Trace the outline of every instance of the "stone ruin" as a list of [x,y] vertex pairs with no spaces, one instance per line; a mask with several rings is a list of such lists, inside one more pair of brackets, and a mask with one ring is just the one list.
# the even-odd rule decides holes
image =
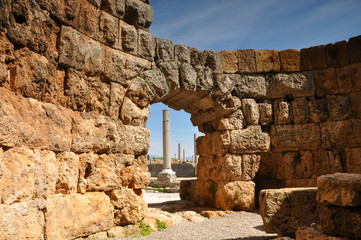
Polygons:
[[316,186],[317,176],[335,172],[360,173],[361,132],[361,36],[337,43],[296,50],[275,50],[201,51],[182,45],[174,45],[171,41],[157,38],[148,33],[154,13],[147,0],[1,0],[0,5],[0,211],[0,239],[71,239],[110,229],[115,226],[137,223],[144,217],[147,205],[142,198],[142,189],[149,183],[150,177],[146,163],[150,132],[145,128],[152,103],[161,102],[176,110],[182,109],[191,114],[191,121],[206,136],[198,138],[197,144],[199,157],[197,181],[182,183],[181,196],[197,203],[222,209],[253,210],[255,206],[255,193],[265,188],[298,187]]

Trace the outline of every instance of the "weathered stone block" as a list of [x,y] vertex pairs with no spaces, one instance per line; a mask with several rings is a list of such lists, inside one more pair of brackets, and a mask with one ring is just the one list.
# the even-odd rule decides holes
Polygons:
[[216,120],[211,123],[213,128],[220,131],[229,130],[235,130],[242,129],[244,124],[244,116],[242,111],[241,110],[237,110],[228,117],[230,118],[226,118],[218,119]]
[[320,136],[320,127],[315,124],[310,123],[308,124],[282,125],[271,126],[270,136],[272,141],[272,149],[276,151],[308,150],[313,149],[317,149],[321,147]]
[[347,119],[352,116],[351,102],[349,97],[347,96],[337,95],[339,96],[327,96],[327,98],[329,113],[330,120],[343,120]]
[[272,105],[269,103],[259,103],[258,106],[259,106],[260,116],[260,124],[261,126],[265,126],[270,125],[273,119],[273,114]]
[[8,80],[9,90],[19,93],[24,96],[37,99],[41,101],[63,104],[64,100],[64,94],[63,96],[64,87],[63,78],[61,80],[60,71],[57,71],[56,66],[47,58],[33,52],[26,48],[25,48],[15,52],[15,65],[11,71],[11,81],[9,76]]
[[[195,66],[196,71],[197,73],[197,77],[198,77],[196,82],[197,82],[196,90],[200,92],[201,91],[210,91],[214,85],[213,74],[212,70],[207,67],[199,66]],[[209,108],[213,106],[213,105],[209,107]]]
[[148,60],[153,61],[155,56],[156,42],[155,37],[151,34],[146,31],[142,30],[138,30],[138,39],[139,43],[138,48],[138,56],[144,58]]
[[355,118],[360,119],[361,117],[361,92],[356,92],[349,94],[349,95],[351,102],[352,110],[354,119]]
[[110,196],[111,202],[114,206],[114,225],[120,225],[135,224],[141,221],[145,217],[147,210],[147,205],[144,201],[142,197],[136,195],[132,189],[124,188],[123,189],[111,191]]
[[22,1],[3,1],[1,7],[5,13],[9,14],[6,23],[2,26],[7,29],[2,30],[3,32],[7,32],[6,34],[10,41],[20,47],[26,47],[40,54],[44,53],[46,55],[54,59],[58,56],[56,47],[57,45],[57,36],[59,32],[59,29],[56,24],[51,18],[49,13],[45,10],[41,9],[37,2],[26,0]]
[[327,95],[339,94],[338,93],[338,89],[337,84],[336,73],[335,68],[325,68],[327,69],[314,70],[314,78],[315,82],[316,96],[321,97]]
[[76,111],[86,111],[87,105],[89,101],[90,96],[89,91],[89,89],[86,76],[80,72],[73,69],[74,68],[69,68],[66,76],[64,90],[65,90],[64,94],[66,98],[65,102],[65,106],[72,109]]
[[71,25],[76,29],[84,34],[85,34],[93,39],[99,40],[99,29],[100,11],[86,0],[80,0],[79,12],[76,13],[75,18]]
[[361,174],[361,166],[359,163],[360,158],[359,157],[361,153],[361,148],[347,148],[345,149],[346,153],[346,172],[351,173],[356,173]]
[[72,67],[78,70],[83,70],[91,74],[100,73],[103,69],[103,52],[100,43],[93,40],[70,27],[63,26],[61,32],[59,45],[60,49],[59,64],[63,65],[67,67]]
[[190,48],[189,46],[181,45],[176,45],[174,46],[175,50],[175,59],[176,63],[177,61],[181,62],[190,63]]
[[56,183],[56,189],[55,193],[61,193],[66,194],[75,193],[77,192],[77,188],[79,177],[79,156],[71,152],[63,152],[56,155],[57,172],[58,172]]
[[317,176],[338,172],[342,172],[344,171],[343,162],[343,157],[340,151],[336,150],[318,150],[314,152],[314,175]]
[[120,113],[120,117],[123,123],[128,125],[139,126],[145,127],[150,113],[150,105],[142,109],[140,108],[133,102],[128,98],[126,97],[123,102],[122,107]]
[[196,87],[197,81],[197,73],[193,67],[192,66],[192,65],[186,63],[182,63],[180,66],[179,70],[180,78],[180,84],[182,89],[194,91]]
[[326,47],[326,55],[327,65],[330,67],[341,67],[347,65],[349,62],[349,58],[348,45],[346,41],[342,41],[332,44],[327,44]]
[[309,118],[309,116],[308,101],[304,98],[295,98],[291,103],[292,115],[294,124],[295,123],[307,123]]
[[1,232],[0,233],[0,239],[43,239],[45,221],[43,216],[42,209],[44,208],[42,200],[35,200],[33,201],[28,201],[19,203],[15,203],[11,205],[0,204],[0,214],[1,218],[0,225]]
[[210,191],[213,190],[212,186],[214,186],[215,193],[214,195],[215,203],[215,207],[219,208],[223,210],[234,210],[253,211],[255,207],[255,183],[251,181],[236,181],[232,182],[222,182],[214,183],[214,185],[211,185]]
[[361,35],[358,36],[354,37],[353,37],[349,39],[348,43],[349,51],[350,63],[360,62],[361,60]]
[[324,175],[317,178],[318,193],[317,194],[317,201],[324,204],[343,207],[361,207],[361,174],[339,173]]
[[272,189],[262,190],[260,193],[260,211],[263,221],[266,233],[277,233],[281,235],[293,236],[297,229],[302,226],[307,226],[318,221],[316,196],[317,192],[317,188],[285,188],[281,189]]
[[277,50],[262,50],[256,49],[255,52],[256,60],[257,72],[279,72],[280,70],[280,63],[279,54]]
[[156,39],[156,57],[158,61],[163,61],[165,62],[170,61],[174,61],[174,47],[172,41],[158,38],[154,38]]
[[275,120],[275,124],[289,124],[291,121],[291,111],[290,104],[286,101],[280,100],[276,100],[274,103],[274,110]]
[[102,0],[102,4],[101,9],[102,10],[120,19],[122,19],[124,15],[125,9],[125,0]]
[[256,64],[255,51],[252,49],[246,49],[242,50],[238,50],[237,52],[238,62],[238,71],[241,73],[255,73],[257,72],[256,68]]
[[317,123],[318,122],[322,122],[327,120],[329,116],[328,103],[326,98],[320,99],[311,98],[308,103],[308,105],[310,121]]
[[259,121],[259,109],[258,105],[254,99],[242,99],[242,109],[246,119],[248,125],[258,125]]
[[361,207],[345,207],[335,206],[329,205],[319,204],[318,209],[320,226],[323,233],[328,235],[348,237],[352,239],[361,239]]
[[38,198],[45,198],[55,193],[55,184],[57,180],[57,171],[55,155],[53,152],[36,150],[33,151],[26,148],[12,148],[4,152],[1,152],[0,162],[2,175],[0,182],[1,187],[0,194],[1,201],[6,204],[13,204],[11,203]]
[[199,50],[195,48],[191,48],[190,51],[191,51],[191,55],[190,60],[191,58],[191,64],[194,65],[198,65],[203,66],[205,65],[207,56],[206,56],[204,52],[202,52]]
[[154,68],[156,69],[145,71],[144,73],[144,77],[149,86],[152,91],[156,96],[154,100],[154,101],[158,101],[164,97],[168,94],[170,90],[166,80],[162,72],[157,68]]
[[31,98],[23,98],[1,88],[0,93],[1,116],[0,120],[2,128],[1,127],[0,141],[3,146],[26,146],[32,148],[39,148],[57,151],[66,151],[70,149],[72,121],[71,119],[72,111],[50,104],[45,103],[43,104]]
[[221,155],[226,154],[229,148],[231,139],[230,138],[230,131],[217,131],[211,133],[211,141],[212,153],[216,155]]
[[87,78],[87,81],[89,93],[89,101],[87,102],[86,111],[88,112],[92,112],[95,114],[104,115],[108,115],[110,103],[109,104],[110,98],[110,85],[101,81],[98,77],[89,77],[91,78]]
[[303,227],[298,228],[295,235],[297,240],[351,240],[348,238],[342,237],[330,236],[326,235],[319,231],[319,229],[317,228],[303,226]]
[[266,81],[264,77],[262,76],[254,76],[244,75],[233,74],[227,76],[232,80],[234,84],[234,88],[233,91],[241,98],[249,98],[264,99],[266,96]]
[[150,89],[145,80],[140,77],[133,79],[131,84],[128,88],[126,94],[126,96],[134,102],[140,107],[144,107],[148,106],[153,99],[154,98],[154,94]]
[[318,45],[320,46],[316,46],[308,48],[301,49],[300,54],[301,52],[302,65],[302,69],[307,71],[309,70],[318,69],[322,69],[327,67],[326,54],[324,45]]
[[336,68],[336,72],[338,85],[339,93],[342,94],[346,94],[354,92],[358,92],[361,91],[361,63],[354,63],[340,68]]
[[238,66],[237,51],[234,51],[228,50],[226,51],[222,51],[220,52],[222,57],[223,69],[223,73],[236,73],[238,70]]
[[113,205],[110,203],[110,199],[102,192],[93,193],[64,195],[58,195],[48,198],[46,204],[46,208],[47,210],[45,214],[46,221],[45,225],[46,235],[49,239],[71,239],[82,236],[86,236],[94,233],[110,229],[113,225]]
[[218,73],[218,74],[222,73],[222,58],[220,53],[214,50],[207,50],[203,52],[203,56],[205,57],[205,66],[210,68],[214,73]]
[[267,133],[263,133],[260,126],[258,126],[252,125],[254,126],[250,126],[245,129],[241,130],[237,130],[231,131],[231,138],[230,145],[232,154],[233,153],[248,153],[261,152],[265,152],[270,150],[270,138],[268,134]]
[[260,156],[255,154],[245,155],[233,155],[227,154],[223,156],[217,156],[211,155],[203,156],[199,157],[198,165],[197,178],[202,181],[228,182],[237,181],[249,181],[253,180],[258,170],[260,160]]
[[267,98],[283,98],[287,96],[300,97],[309,97],[314,96],[315,89],[313,76],[312,72],[303,72],[301,73],[291,73],[287,74],[281,73],[273,75],[267,78]]
[[150,5],[137,0],[126,0],[125,10],[124,21],[125,21],[129,24],[134,26],[137,28],[149,28],[151,25],[153,21],[153,9]]
[[290,72],[301,71],[301,58],[300,51],[293,49],[286,49],[288,50],[283,50],[279,52],[280,56],[281,66],[281,70],[286,72]]
[[132,53],[132,54],[136,55],[137,53],[138,38],[138,34],[137,30],[134,26],[126,24],[127,23],[122,23],[121,26],[121,37],[122,49],[126,52]]
[[322,148],[326,149],[344,147],[350,147],[354,146],[354,139],[350,138],[350,136],[353,136],[353,132],[352,125],[351,121],[336,121],[332,122],[326,122],[320,123],[321,134]]
[[151,69],[151,63],[147,60],[130,55],[117,50],[106,47],[105,49],[105,53],[106,58],[104,60],[104,76],[105,80],[122,84],[125,88],[134,78],[139,76],[142,72],[146,70]]

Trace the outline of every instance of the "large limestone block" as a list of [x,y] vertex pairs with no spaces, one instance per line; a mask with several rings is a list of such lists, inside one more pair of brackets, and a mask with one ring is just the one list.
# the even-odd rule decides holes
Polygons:
[[325,46],[323,45],[318,45],[320,46],[316,46],[308,48],[301,49],[300,54],[301,52],[302,66],[303,70],[323,69],[327,67],[326,57]]
[[326,55],[327,65],[330,67],[339,67],[347,65],[349,62],[349,56],[348,45],[347,41],[340,41],[333,44],[327,44],[326,47]]
[[39,240],[44,239],[44,228],[45,222],[43,213],[44,205],[41,200],[36,200],[32,201],[27,201],[19,203],[15,203],[11,205],[0,204],[0,214],[1,218],[0,225],[0,240],[21,239],[30,239]]
[[330,120],[344,120],[349,118],[352,116],[351,101],[349,97],[347,96],[337,95],[339,96],[327,96],[327,98],[329,113]]
[[329,236],[324,234],[317,229],[316,228],[303,226],[297,229],[295,239],[298,240],[351,240],[348,238],[333,236]]
[[244,116],[242,111],[240,110],[238,110],[233,113],[227,118],[223,118],[219,119],[216,120],[211,123],[213,128],[220,131],[227,130],[231,130],[242,129],[244,124]]
[[242,99],[242,109],[246,119],[248,125],[258,125],[259,121],[259,107],[255,100],[253,99]]
[[90,151],[102,153],[107,152],[118,152],[126,154],[141,155],[147,153],[149,146],[149,138],[150,132],[149,130],[139,126],[123,125],[123,123],[117,119],[104,116],[98,116],[87,113],[82,113],[80,114],[76,114],[73,119],[74,123],[72,131],[73,136],[72,141],[72,151],[76,153],[86,152],[90,152]]
[[241,75],[236,74],[228,74],[230,75],[226,75],[234,82],[234,93],[241,98],[249,98],[264,99],[266,96],[266,81],[264,76]]
[[327,69],[313,70],[314,74],[316,95],[317,96],[321,97],[322,96],[334,94],[338,94],[337,81],[336,76],[336,72],[335,68],[325,68]]
[[156,96],[154,100],[154,101],[158,101],[164,97],[168,94],[170,90],[166,79],[160,69],[156,68],[155,69],[149,70],[144,72],[144,78],[146,82],[155,96]]
[[320,129],[318,125],[314,124],[296,124],[294,125],[277,125],[271,126],[270,134],[272,142],[272,150],[282,151],[303,150],[317,149],[321,147],[320,138]]
[[56,65],[48,58],[31,51],[26,47],[15,52],[15,62],[11,72],[12,74],[8,89],[15,92],[19,93],[24,96],[34,98],[44,102],[48,102],[62,104],[64,103],[64,87],[63,80],[65,73],[56,69]]
[[48,239],[71,239],[110,229],[113,225],[113,206],[110,202],[110,199],[103,192],[94,192],[94,193],[63,195],[58,195],[48,198],[46,205],[47,210],[45,214],[46,221],[45,225],[46,233]]
[[268,189],[260,191],[260,213],[262,217],[266,233],[277,233],[283,235],[293,236],[299,226],[307,226],[318,221],[317,212],[317,201],[316,203],[317,188],[285,188],[281,189]]
[[135,103],[128,98],[126,97],[123,102],[120,112],[120,117],[123,123],[129,125],[145,127],[150,113],[150,105],[149,105],[143,109],[138,107]]
[[318,208],[318,212],[321,229],[324,234],[335,236],[341,236],[348,237],[354,239],[361,239],[361,207],[344,207],[328,205],[323,204],[319,204]]
[[232,155],[228,154],[223,156],[216,156],[212,155],[202,156],[199,157],[198,162],[197,179],[204,181],[228,182],[235,181],[248,181],[252,180],[255,176],[258,170],[260,160],[260,156],[255,154],[237,155]]
[[57,175],[57,171],[55,153],[48,151],[32,150],[25,148],[12,148],[6,151],[1,151],[0,160],[0,184],[0,201],[6,204],[11,204],[15,202],[33,199],[36,198],[45,198],[54,194]]
[[0,103],[1,109],[0,126],[0,141],[1,145],[10,147],[17,146],[27,146],[33,148],[39,148],[60,151],[65,151],[70,149],[72,121],[71,118],[72,111],[52,104],[42,103],[30,98],[23,98],[4,89],[0,89]]
[[255,206],[255,183],[251,181],[236,181],[232,182],[214,182],[215,190],[215,207],[219,208],[223,210],[237,210],[250,211],[254,210]]
[[266,133],[262,132],[261,126],[257,125],[253,125],[241,130],[236,130],[230,131],[231,138],[230,142],[231,152],[234,153],[247,153],[264,152],[269,151],[270,147],[270,136]]
[[252,49],[243,49],[237,51],[238,59],[238,68],[240,73],[255,73],[256,71],[256,66],[255,51]]
[[56,162],[57,166],[58,174],[56,182],[56,193],[61,193],[66,194],[75,193],[77,192],[77,188],[79,177],[79,156],[71,152],[62,152],[56,155]]
[[279,72],[280,70],[280,65],[281,67],[280,61],[279,54],[277,50],[271,50],[257,49],[256,51],[255,49],[256,62],[257,72]]
[[341,94],[349,94],[349,93],[361,91],[361,63],[359,62],[360,63],[355,63],[347,65],[343,67],[337,68],[336,69],[337,82],[340,95]]
[[360,35],[358,36],[357,36],[350,38],[348,43],[349,47],[349,51],[350,61],[352,63],[356,62],[360,62],[361,60],[361,46],[360,48],[361,40],[361,35]]
[[287,72],[291,72],[300,71],[301,69],[301,58],[300,51],[293,49],[286,49],[288,50],[283,50],[278,53],[280,53],[281,69],[283,71]]
[[115,208],[114,213],[114,223],[117,225],[122,225],[135,224],[139,222],[146,216],[147,208],[147,203],[143,199],[143,198],[135,194],[133,190],[128,188],[122,188],[124,189],[116,190],[112,191],[110,195],[111,201]]
[[151,61],[154,59],[156,46],[156,41],[154,36],[148,32],[143,30],[138,30],[138,55],[139,57],[144,58]]
[[140,75],[143,71],[151,68],[151,64],[148,60],[131,55],[108,47],[105,48],[104,69],[104,77],[107,81],[116,82],[121,84],[126,88],[133,80],[133,79]]
[[[361,148],[347,148],[345,149],[346,155],[346,172],[351,173],[356,173],[361,174],[361,166],[359,163],[360,158],[359,157],[361,154]],[[339,172],[341,172],[340,170]]]
[[127,23],[122,23],[121,26],[121,37],[122,47],[123,51],[136,55],[137,54],[138,38],[138,33],[135,27],[131,25],[125,24]]
[[68,67],[72,67],[78,70],[83,70],[89,73],[100,73],[103,69],[103,52],[100,43],[95,41],[70,27],[64,26],[62,28],[60,39],[60,51],[59,62],[60,64]]
[[151,25],[153,21],[153,9],[150,5],[137,0],[126,0],[124,20],[128,23],[135,26],[137,28],[149,28]]
[[350,147],[354,146],[354,138],[349,136],[353,136],[353,132],[352,123],[351,121],[331,121],[329,122],[324,122],[320,124],[321,132],[321,134],[322,148],[341,147]]
[[272,75],[267,78],[267,98],[285,98],[286,96],[301,97],[310,97],[314,96],[315,89],[313,76],[313,72],[301,72],[299,73],[281,73]]
[[361,207],[361,174],[337,173],[334,174],[324,175],[317,178],[318,191],[317,196],[317,202],[324,203],[330,205],[348,207]]
[[238,66],[237,51],[225,50],[227,51],[221,51],[223,67],[223,73],[236,73],[238,70]]
[[56,23],[51,18],[49,13],[41,8],[36,2],[30,0],[18,1],[20,2],[12,1],[3,1],[1,8],[9,7],[9,21],[4,25],[3,25],[6,30],[8,38],[20,48],[23,47],[27,47],[36,52],[45,54],[57,58],[56,48],[57,36],[59,29]]
[[163,61],[165,62],[170,61],[174,61],[174,49],[173,42],[169,40],[164,39],[156,38],[156,57],[158,61]]
[[181,62],[190,63],[190,47],[185,45],[176,45],[174,46],[175,50],[175,61]]

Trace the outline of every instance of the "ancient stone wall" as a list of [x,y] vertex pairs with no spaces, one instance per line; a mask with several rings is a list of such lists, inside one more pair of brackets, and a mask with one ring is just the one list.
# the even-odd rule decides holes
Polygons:
[[270,50],[209,51],[202,52],[184,45],[173,45],[172,41],[156,38],[148,32],[153,13],[148,1],[132,0],[5,0],[0,2],[0,147],[0,213],[3,217],[0,239],[26,238],[37,239],[70,239],[109,229],[114,226],[139,222],[147,209],[140,192],[148,184],[150,175],[147,169],[145,156],[149,147],[149,131],[145,127],[152,102],[162,102],[177,110],[183,109],[191,115],[191,122],[206,134],[197,141],[199,160],[197,181],[187,185],[188,197],[201,205],[209,205],[224,209],[253,210],[255,201],[255,180],[259,188],[272,187],[313,186],[317,175],[338,171],[349,172],[361,172],[358,155],[361,150],[360,130],[361,126],[361,36],[352,38],[348,41],[305,49],[280,51]]

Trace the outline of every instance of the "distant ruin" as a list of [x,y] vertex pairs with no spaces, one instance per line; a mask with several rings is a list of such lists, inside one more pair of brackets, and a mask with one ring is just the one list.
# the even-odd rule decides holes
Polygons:
[[171,41],[154,37],[148,32],[154,15],[148,0],[5,0],[0,2],[0,206],[0,239],[71,239],[110,229],[115,226],[137,223],[144,217],[147,205],[142,198],[142,189],[148,185],[150,178],[146,157],[149,146],[149,131],[145,128],[152,103],[161,102],[176,110],[182,109],[191,114],[191,121],[206,136],[197,138],[198,156],[197,181],[182,183],[182,196],[199,204],[213,206],[221,209],[252,210],[255,206],[255,193],[264,188],[297,187],[316,186],[316,176],[336,172],[361,173],[361,35],[346,41],[299,50],[275,50],[201,51],[182,45],[173,45]]

